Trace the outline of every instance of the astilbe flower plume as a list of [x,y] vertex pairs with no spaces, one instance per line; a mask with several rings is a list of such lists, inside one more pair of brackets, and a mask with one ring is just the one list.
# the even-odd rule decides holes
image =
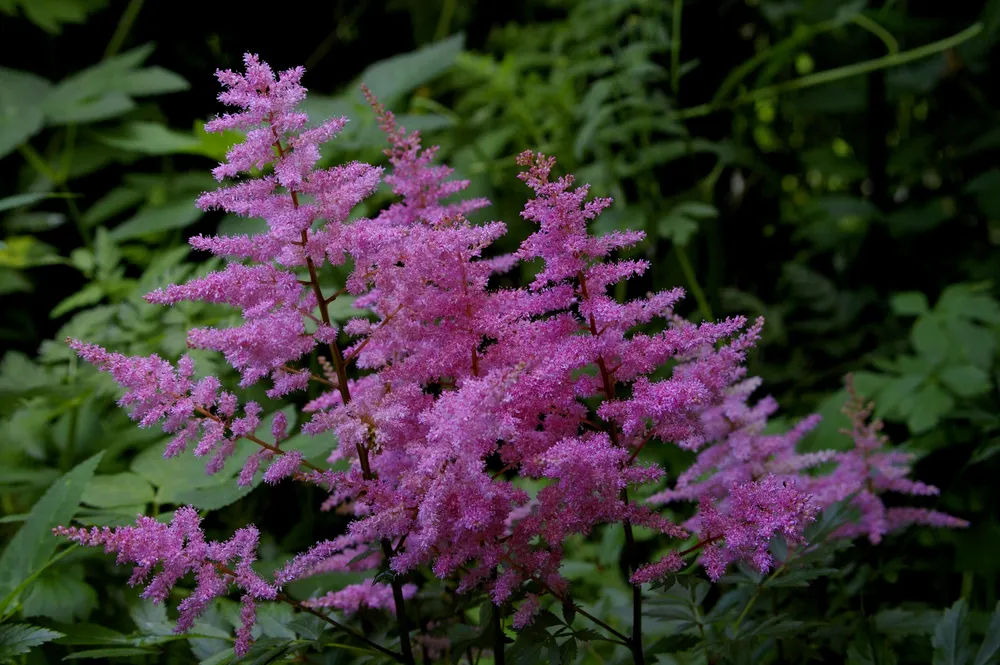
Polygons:
[[[398,614],[403,662],[412,662],[404,602],[417,591],[401,577],[424,565],[441,578],[457,578],[459,592],[483,588],[498,606],[520,596],[528,581],[568,603],[569,583],[559,574],[566,539],[604,525],[642,526],[680,540],[697,533],[706,569],[713,579],[738,558],[764,571],[772,564],[766,546],[777,535],[797,544],[817,508],[851,484],[839,476],[814,481],[803,470],[833,459],[855,480],[854,467],[883,471],[877,488],[923,492],[894,471],[901,460],[870,451],[859,458],[796,454],[793,448],[814,419],[781,436],[760,433],[776,405],[767,400],[751,408],[743,363],[762,326],[739,317],[694,325],[674,313],[684,291],[671,289],[622,303],[608,294],[615,285],[648,271],[648,261],[614,258],[643,239],[637,230],[593,236],[587,226],[611,204],[568,175],[553,178],[554,158],[526,151],[517,160],[532,195],[521,215],[536,228],[513,255],[494,257],[490,246],[508,230],[501,221],[473,224],[465,216],[487,205],[484,199],[449,199],[467,188],[421,141],[365,91],[389,143],[387,184],[400,199],[371,217],[351,218],[352,210],[379,185],[383,169],[359,162],[319,169],[319,146],[342,130],[347,119],[337,117],[311,129],[297,105],[305,96],[302,67],[276,74],[255,56],[245,56],[246,73],[218,72],[223,102],[239,109],[205,125],[209,131],[241,130],[247,134],[213,173],[218,180],[235,179],[198,199],[200,207],[265,219],[267,229],[254,235],[193,237],[192,246],[230,260],[223,270],[149,294],[148,301],[168,306],[186,299],[228,304],[240,310],[244,322],[233,328],[191,330],[189,346],[221,352],[240,375],[243,388],[269,379],[268,397],[279,398],[315,382],[323,388],[306,406],[302,432],[330,440],[328,463],[346,462],[346,470],[317,467],[281,445],[289,435],[284,417],[275,417],[269,442],[256,433],[263,408],[248,401],[239,417],[237,400],[214,376],[196,380],[190,359],[130,358],[79,342],[70,342],[83,359],[110,373],[126,391],[121,403],[143,427],[159,421],[175,436],[164,454],[172,457],[196,440],[195,455],[211,455],[208,472],[218,471],[238,445],[256,445],[237,481],[247,486],[262,468],[266,483],[293,477],[320,485],[330,493],[323,506],[353,516],[346,534],[318,542],[291,560],[267,584],[248,569],[257,532],[243,529],[227,543],[205,543],[192,510],[182,508],[169,528],[148,518],[116,531],[59,531],[84,544],[101,545],[138,565],[137,582],[159,562],[164,570],[146,590],[156,600],[188,571],[196,574],[197,592],[183,603],[180,630],[233,583],[243,591],[244,627],[238,635],[237,651],[246,651],[257,600],[277,598],[281,586],[319,573],[391,568],[389,584],[369,580],[306,601],[314,611],[380,609]],[[649,445],[678,445],[700,454],[693,468],[652,502],[630,501],[630,487],[660,482],[665,472],[637,457]],[[642,568],[627,554],[633,584],[647,583],[683,567],[682,555],[677,552]],[[490,277],[520,262],[539,268],[526,288],[491,288]],[[680,526],[653,509],[658,501],[700,500],[700,511]],[[346,292],[370,315],[338,325],[330,316],[329,303]],[[319,275],[325,265],[351,266],[343,290],[324,294]],[[878,524],[861,527],[870,535],[905,520],[942,523],[941,518],[889,510]],[[515,628],[530,624],[541,603],[532,591],[515,614]],[[315,376],[304,362],[314,354],[325,371]],[[533,497],[523,487],[525,477],[543,485]]]
[[175,584],[188,573],[194,574],[196,582],[195,590],[180,603],[175,632],[182,633],[190,629],[212,600],[225,595],[234,586],[243,592],[243,626],[238,632],[235,648],[237,654],[243,655],[248,652],[252,639],[250,631],[254,621],[255,603],[260,600],[275,600],[279,589],[262,578],[252,569],[259,537],[257,529],[251,526],[238,530],[227,542],[207,541],[201,528],[201,520],[193,506],[178,508],[169,525],[140,515],[135,526],[84,529],[59,527],[55,532],[85,546],[103,546],[107,553],[116,553],[118,564],[135,563],[129,585],[147,584],[141,596],[155,603],[163,602]]

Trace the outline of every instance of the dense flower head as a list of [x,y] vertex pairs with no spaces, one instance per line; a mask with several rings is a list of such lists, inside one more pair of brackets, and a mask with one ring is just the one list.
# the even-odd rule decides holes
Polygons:
[[[246,135],[214,172],[217,180],[237,179],[199,198],[199,206],[266,220],[267,229],[259,234],[192,238],[191,245],[230,259],[225,269],[148,294],[148,301],[167,305],[190,299],[231,305],[243,315],[241,326],[190,330],[189,346],[219,351],[240,374],[242,388],[268,378],[272,400],[315,383],[321,388],[304,408],[303,434],[329,440],[328,469],[281,445],[290,435],[285,415],[275,415],[270,434],[257,434],[265,408],[252,400],[241,405],[215,376],[195,380],[193,363],[185,358],[175,365],[157,356],[130,358],[81,342],[71,342],[81,357],[111,374],[126,391],[120,402],[143,427],[161,420],[174,437],[165,455],[181,454],[191,442],[215,473],[240,445],[256,446],[236,480],[246,487],[261,469],[268,485],[289,478],[315,483],[329,493],[322,506],[352,517],[346,534],[316,543],[281,567],[272,586],[251,573],[257,531],[248,527],[224,543],[206,543],[192,508],[179,509],[170,527],[142,517],[135,527],[100,531],[60,530],[81,544],[102,545],[137,565],[134,582],[164,566],[145,592],[158,600],[188,571],[196,574],[197,591],[182,603],[183,626],[234,583],[243,593],[237,651],[247,650],[258,599],[276,597],[278,586],[323,573],[391,568],[389,585],[371,579],[309,600],[308,607],[352,613],[364,608],[394,611],[418,590],[402,578],[423,565],[441,578],[457,578],[459,593],[481,588],[499,605],[539,587],[565,600],[570,584],[559,574],[566,539],[604,525],[642,526],[679,541],[697,534],[707,574],[715,580],[736,559],[765,571],[772,563],[767,547],[775,536],[796,544],[818,508],[857,492],[865,518],[840,534],[872,537],[908,522],[953,525],[946,516],[910,509],[885,509],[876,495],[884,490],[926,495],[934,489],[906,479],[908,458],[883,450],[875,429],[855,425],[856,451],[802,455],[794,447],[817,420],[810,417],[784,435],[763,434],[774,400],[746,404],[757,382],[746,378],[745,361],[764,323],[739,317],[692,324],[674,311],[684,292],[675,288],[619,303],[612,288],[646,272],[649,262],[614,256],[643,239],[636,230],[594,236],[588,225],[611,204],[565,175],[554,179],[555,158],[528,151],[517,159],[532,195],[521,216],[536,226],[513,255],[496,257],[491,246],[508,231],[501,221],[473,224],[465,215],[486,205],[482,199],[453,199],[469,185],[444,165],[365,90],[388,140],[389,186],[402,199],[369,218],[352,218],[352,210],[380,184],[382,168],[357,162],[319,170],[319,146],[339,133],[347,119],[335,118],[312,128],[297,106],[305,96],[301,67],[276,74],[255,56],[245,56],[246,73],[218,72],[223,102],[239,109],[207,124],[209,132],[240,128]],[[647,503],[629,500],[631,488],[662,482],[665,471],[638,458],[645,446],[675,445],[698,453],[695,465]],[[683,555],[677,552],[629,572],[634,585],[652,581],[683,568]],[[494,288],[490,277],[522,261],[539,269],[527,287]],[[682,526],[653,509],[657,502],[700,500],[700,510]],[[366,316],[336,323],[328,306],[345,293]],[[346,263],[351,271],[341,289],[324,291],[323,270]],[[532,591],[515,614],[515,627],[529,626],[541,604]],[[828,476],[810,476],[808,469],[832,460],[838,469]],[[309,361],[315,353],[322,372],[314,374]]]

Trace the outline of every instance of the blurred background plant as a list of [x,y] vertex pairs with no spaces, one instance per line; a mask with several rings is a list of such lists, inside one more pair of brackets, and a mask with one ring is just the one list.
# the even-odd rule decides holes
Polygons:
[[[236,66],[247,49],[281,67],[306,63],[312,118],[348,114],[349,130],[324,153],[325,161],[382,160],[383,140],[356,85],[364,80],[408,129],[419,129],[491,205],[478,218],[505,220],[514,244],[529,231],[518,215],[526,195],[513,161],[523,148],[541,149],[616,203],[599,221],[603,230],[638,226],[649,238],[637,251],[654,263],[641,288],[686,287],[686,316],[765,315],[768,325],[751,367],[787,414],[775,427],[817,410],[825,419],[802,445],[814,449],[843,446],[840,377],[853,370],[861,393],[874,398],[894,440],[921,458],[916,475],[943,488],[938,507],[974,523],[964,533],[915,529],[878,547],[817,548],[765,579],[743,570],[713,588],[687,582],[652,591],[650,634],[663,636],[650,650],[662,663],[846,661],[852,663],[996,663],[1000,618],[991,613],[998,601],[1000,384],[1000,260],[1000,115],[994,78],[1000,2],[784,0],[520,0],[502,3],[413,0],[305,3],[277,24],[258,13],[235,14],[222,3],[91,0],[0,0],[0,291],[3,309],[0,393],[0,661],[55,662],[64,657],[224,663],[238,606],[219,602],[191,639],[174,638],[166,615],[123,590],[121,573],[97,553],[57,549],[47,530],[56,523],[122,524],[141,511],[168,519],[177,504],[193,502],[221,532],[254,520],[268,536],[263,549],[265,567],[300,548],[311,531],[342,527],[343,518],[297,509],[320,500],[307,488],[284,487],[266,496],[159,458],[160,433],[136,429],[116,406],[113,385],[71,357],[61,340],[70,334],[129,353],[181,355],[188,326],[219,324],[229,313],[201,304],[161,310],[141,300],[152,289],[211,268],[211,262],[187,252],[186,236],[218,228],[247,231],[249,222],[200,213],[192,201],[212,184],[208,171],[234,138],[205,135],[200,127],[214,109],[214,68]],[[618,557],[621,533],[610,529],[578,543],[566,568],[583,606],[622,628],[628,591]],[[584,630],[565,632],[556,611],[517,635],[509,656],[518,662],[624,662],[628,653]],[[271,610],[255,655],[262,662],[294,658],[303,641],[321,636],[320,626]],[[488,605],[471,596],[459,608],[466,620],[451,629],[450,663],[492,642]],[[454,591],[428,579],[421,623],[445,620],[435,594]],[[340,663],[369,656],[331,647],[322,662]],[[200,367],[231,379],[218,359],[198,354]],[[817,534],[843,517],[831,513],[816,525]],[[671,452],[670,469],[681,470],[690,460]],[[328,585],[354,582],[347,574],[319,580]],[[361,624],[374,634],[385,630],[363,615]],[[292,526],[282,517],[290,510],[303,517]]]

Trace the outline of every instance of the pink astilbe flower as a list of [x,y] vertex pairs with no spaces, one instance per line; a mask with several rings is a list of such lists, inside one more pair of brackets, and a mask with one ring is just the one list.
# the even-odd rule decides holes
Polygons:
[[54,533],[86,546],[104,546],[106,553],[116,553],[118,564],[134,563],[135,567],[129,585],[146,584],[141,596],[155,603],[163,602],[176,584],[189,573],[194,574],[196,582],[195,590],[180,603],[175,632],[182,633],[188,631],[214,598],[226,595],[233,586],[243,591],[243,626],[238,633],[236,650],[241,656],[247,652],[251,641],[250,632],[254,619],[254,603],[260,600],[275,600],[279,591],[278,587],[267,582],[253,570],[259,534],[256,528],[249,526],[237,531],[231,539],[223,542],[206,541],[197,512],[190,506],[178,509],[169,525],[139,515],[135,526],[82,529],[74,527],[56,527]]
[[[305,606],[315,608],[330,608],[337,609],[349,615],[357,612],[363,608],[385,610],[394,613],[393,591],[389,585],[366,580],[365,582],[349,585],[338,591],[329,592],[323,596],[302,602]],[[404,584],[402,588],[404,598],[409,599],[416,595],[417,587],[412,584]]]
[[704,500],[700,507],[700,541],[707,543],[702,553],[702,563],[711,579],[718,580],[730,562],[743,560],[760,572],[767,572],[771,567],[773,560],[767,548],[773,536],[780,535],[790,544],[801,544],[803,528],[815,518],[816,508],[809,498],[794,486],[794,481],[785,481],[769,476],[758,482],[750,482],[733,486],[727,499],[726,512],[720,512],[710,500]]
[[938,488],[909,478],[913,455],[887,447],[888,439],[881,431],[883,424],[879,419],[868,422],[874,407],[874,403],[866,403],[855,389],[852,378],[848,375],[846,385],[850,397],[843,410],[850,420],[852,429],[843,431],[855,443],[853,448],[832,456],[837,465],[831,473],[813,478],[809,489],[816,497],[819,504],[824,506],[852,497],[850,504],[860,512],[860,518],[837,529],[832,537],[852,538],[864,535],[874,544],[879,543],[886,534],[913,524],[921,524],[938,527],[959,528],[968,526],[968,522],[934,510],[905,507],[887,507],[880,496],[887,492],[920,496],[933,496],[939,493]]

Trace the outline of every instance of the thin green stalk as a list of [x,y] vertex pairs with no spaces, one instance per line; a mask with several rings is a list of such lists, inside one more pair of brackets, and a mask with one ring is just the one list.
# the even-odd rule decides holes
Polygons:
[[438,41],[447,37],[451,27],[451,24],[456,6],[455,0],[444,0],[441,13],[437,24],[434,36],[434,41]]
[[676,98],[679,92],[680,64],[681,30],[682,21],[683,0],[674,0],[672,12],[671,49],[671,88]]
[[712,102],[679,110],[671,115],[677,119],[687,119],[705,116],[715,112],[754,102],[762,99],[776,97],[784,93],[821,85],[909,63],[953,48],[975,37],[983,31],[983,25],[980,21],[950,37],[909,50],[873,59],[804,76],[782,83],[763,87],[749,92],[729,102]]
[[861,13],[852,16],[851,21],[872,34],[885,44],[890,54],[899,54],[899,43],[891,33],[881,25],[872,19]]
[[678,260],[687,282],[690,286],[703,318],[707,321],[713,320],[712,311],[705,294],[696,277],[685,247],[675,244],[675,250]]
[[107,59],[115,55],[121,48],[130,30],[142,7],[144,0],[131,0],[120,18],[114,33],[108,43],[102,59]]

